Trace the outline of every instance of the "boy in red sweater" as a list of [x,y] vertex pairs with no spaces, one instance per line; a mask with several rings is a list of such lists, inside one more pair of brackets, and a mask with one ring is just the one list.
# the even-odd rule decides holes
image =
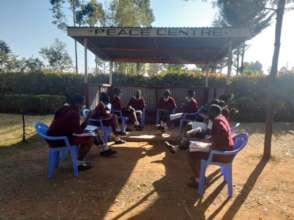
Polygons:
[[142,95],[142,92],[139,88],[136,92],[135,96],[130,99],[128,104],[129,108],[133,108],[135,111],[139,122],[140,120],[140,123],[143,119],[142,120],[143,114],[143,110],[144,112],[145,106],[146,106],[145,101]]

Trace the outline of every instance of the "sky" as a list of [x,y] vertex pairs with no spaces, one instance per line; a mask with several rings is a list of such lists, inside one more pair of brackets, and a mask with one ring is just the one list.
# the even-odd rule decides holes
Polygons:
[[[74,59],[74,47],[73,40],[68,37],[66,33],[58,29],[55,25],[51,23],[52,19],[51,14],[49,0],[0,0],[1,4],[0,11],[0,40],[7,42],[14,54],[23,57],[38,57],[41,48],[50,46],[56,37],[66,43],[68,51]],[[205,27],[210,26],[216,14],[216,8],[213,8],[209,3],[198,0],[192,0],[188,1],[182,0],[151,0],[151,6],[155,16],[155,20],[152,26],[163,27]],[[249,41],[250,47],[245,56],[245,61],[249,62],[258,60],[262,63],[265,73],[270,69],[274,45],[274,21],[273,24],[253,39]],[[294,10],[286,13],[284,18],[282,39],[279,67],[285,66],[289,68],[294,67],[294,58],[293,54],[294,48],[294,30],[293,26]],[[84,72],[83,61],[83,48],[79,44],[79,60],[80,72]],[[94,69],[94,56],[89,52],[89,68]],[[109,0],[101,0],[106,5]]]

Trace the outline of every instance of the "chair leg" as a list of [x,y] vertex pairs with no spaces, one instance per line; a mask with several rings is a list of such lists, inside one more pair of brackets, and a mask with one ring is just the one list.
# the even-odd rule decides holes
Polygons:
[[205,186],[205,173],[207,165],[205,160],[201,160],[200,172],[199,179],[198,193],[199,195],[203,195]]
[[231,197],[232,197],[233,193],[233,189],[232,178],[232,165],[231,163],[227,165],[226,172],[226,177],[228,188],[228,196]]
[[179,136],[181,134],[183,125],[183,120],[180,120],[179,131]]
[[54,153],[56,153],[50,149],[49,148],[48,157],[48,178],[52,178],[55,166],[55,157]]
[[77,159],[78,153],[78,147],[76,146],[72,146],[70,151],[71,155],[72,162],[73,168],[73,174],[74,176],[78,176],[78,163]]
[[156,125],[160,123],[160,112],[158,111],[156,111]]

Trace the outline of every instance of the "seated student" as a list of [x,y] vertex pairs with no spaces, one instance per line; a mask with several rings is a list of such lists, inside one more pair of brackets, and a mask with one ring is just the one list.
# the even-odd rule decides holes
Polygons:
[[229,121],[231,117],[235,115],[239,112],[237,108],[234,107],[233,99],[233,95],[231,94],[227,95],[221,95],[219,98],[220,102],[222,102],[223,106],[222,105],[223,109],[222,113]]
[[[90,150],[94,140],[94,137],[88,136],[80,136],[78,135],[84,133],[84,128],[86,127],[87,119],[84,123],[80,124],[80,109],[84,103],[84,98],[81,96],[75,96],[70,99],[70,103],[65,105],[56,111],[54,118],[51,124],[48,129],[48,136],[67,136],[71,144],[76,145],[80,145],[78,156],[78,169],[82,171],[91,168],[91,165],[84,160],[85,157]],[[63,141],[48,141],[50,147],[59,147],[64,146]]]
[[193,113],[197,112],[198,108],[198,103],[196,99],[195,98],[195,91],[193,90],[188,90],[187,92],[186,101],[183,106],[182,109],[183,109],[183,113]]
[[[219,106],[214,104],[210,106],[209,111],[209,116],[213,123],[211,133],[211,139],[210,137],[209,141],[211,144],[210,150],[218,150],[223,151],[232,150],[233,148],[234,143],[232,134],[229,122],[228,121],[222,114],[222,108]],[[195,178],[193,182],[194,183],[196,187],[197,186],[199,182],[199,178],[200,164],[201,159],[208,159],[209,153],[210,152],[189,152],[189,159],[192,170],[194,172]],[[219,157],[214,159],[224,162],[231,159],[227,157]]]
[[136,92],[135,96],[130,98],[128,105],[131,108],[135,109],[135,111],[138,117],[137,117],[140,122],[142,119],[144,109],[146,105],[145,102],[144,98],[142,96],[142,92],[139,88]]
[[163,126],[161,122],[162,122],[165,124],[169,121],[170,115],[170,114],[174,113],[175,110],[177,106],[176,103],[175,99],[171,96],[171,94],[170,90],[167,89],[163,94],[163,97],[161,97],[157,106],[157,110],[159,110],[159,121],[157,121],[157,123],[160,122],[160,125],[156,125],[161,127]]
[[[100,101],[96,107],[93,111],[90,118],[95,119],[103,120],[103,124],[106,126],[110,126],[115,137],[115,144],[122,144],[126,142],[122,140],[119,135],[118,128],[118,121],[116,116],[112,114],[111,113],[109,109],[107,108],[107,104],[109,104],[109,96],[104,92],[103,91],[100,95],[99,99]],[[95,122],[94,124],[91,122],[92,125],[95,125]]]
[[[129,106],[125,108],[123,107],[121,102],[120,97],[121,92],[120,89],[116,88],[114,88],[113,92],[113,96],[111,100],[112,109],[117,111],[121,111],[124,117],[128,117],[130,123],[134,124],[134,126],[136,129],[139,128],[140,125],[138,120],[137,117],[135,109],[131,106]],[[128,130],[130,130],[129,128]]]

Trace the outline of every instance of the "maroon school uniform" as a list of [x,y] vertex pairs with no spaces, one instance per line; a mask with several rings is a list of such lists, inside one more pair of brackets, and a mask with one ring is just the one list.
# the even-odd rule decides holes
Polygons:
[[196,99],[195,98],[191,98],[191,100],[186,102],[185,103],[183,107],[183,113],[193,113],[197,112],[198,107],[198,103]]
[[136,99],[138,98],[132,97],[129,102],[128,105],[129,106],[133,107],[135,110],[143,110],[145,107],[145,100],[142,98]]
[[111,101],[112,109],[115,110],[122,110],[123,108],[121,102],[120,97],[116,96],[114,96]]
[[176,108],[176,102],[174,98],[173,97],[169,97],[167,101],[165,101],[163,97],[162,97],[159,101],[157,108],[162,109],[168,110],[170,112]]
[[103,118],[107,117],[111,117],[111,115],[108,111],[108,110],[105,105],[104,103],[100,102],[96,107],[93,112],[92,117],[92,118],[96,119],[100,119],[100,117]]
[[[57,111],[51,124],[48,129],[48,133],[47,131],[48,136],[67,136],[72,144],[75,140],[72,135],[75,133],[78,134],[83,133],[83,128],[84,130],[85,125],[80,125],[80,117],[79,110],[71,107],[69,106],[64,106],[58,110]],[[50,147],[57,147],[64,146],[64,145],[63,141],[48,141]]]
[[229,123],[226,118],[222,115],[220,115],[213,120],[213,125],[211,133],[212,137],[213,144],[214,148],[221,150],[232,150],[234,143],[231,130]]

